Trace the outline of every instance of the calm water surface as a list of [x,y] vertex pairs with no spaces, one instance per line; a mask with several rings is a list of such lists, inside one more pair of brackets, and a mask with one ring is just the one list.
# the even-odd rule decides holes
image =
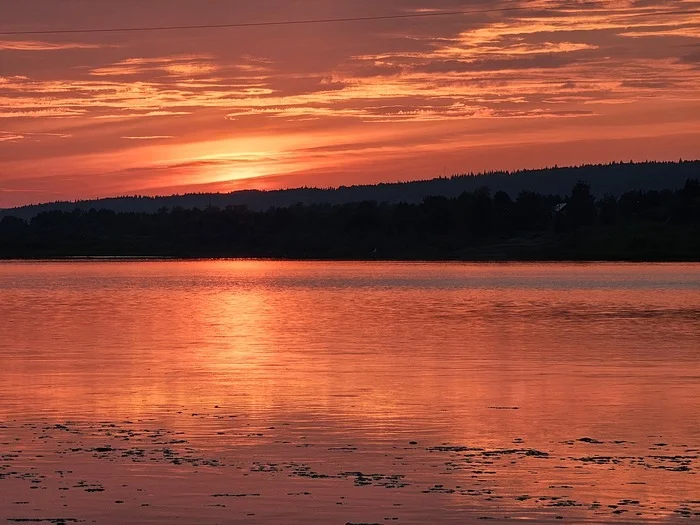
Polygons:
[[228,261],[164,262],[151,261],[0,263],[0,520],[71,520],[100,523],[468,523],[487,517],[495,522],[688,522],[700,518],[700,265],[562,264],[431,264]]

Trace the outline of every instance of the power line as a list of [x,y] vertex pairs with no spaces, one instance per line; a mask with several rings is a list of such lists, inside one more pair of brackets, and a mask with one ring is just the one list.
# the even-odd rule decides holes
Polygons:
[[[289,20],[262,22],[245,22],[239,23],[163,26],[99,28],[56,30],[10,31],[1,31],[0,36],[42,35],[97,33],[138,32],[188,30],[237,28],[288,26],[375,21],[458,16],[480,14],[513,12],[531,10],[531,6],[492,8],[483,9],[412,13],[387,15],[337,18]],[[666,15],[678,15],[700,13],[700,10],[676,11],[638,13],[633,16]]]
[[[468,10],[412,13],[388,15],[336,18],[270,21],[266,22],[244,22],[240,23],[162,26],[99,28],[52,30],[4,31],[0,31],[0,36],[56,35],[67,34],[138,32],[237,28],[245,28],[308,25],[392,20],[458,16],[481,14],[514,12],[532,10],[531,6],[522,6],[518,7],[491,8],[476,10]],[[655,16],[676,16],[698,14],[700,10],[686,10],[682,11],[665,11],[659,12],[647,11],[631,15],[626,12],[628,16],[638,17]]]
[[527,7],[512,7],[508,8],[495,8],[475,10],[428,12],[387,15],[339,18],[313,19],[234,23],[172,26],[130,27],[112,28],[99,28],[56,30],[17,31],[6,31],[0,32],[1,36],[28,35],[71,34],[90,33],[139,32],[209,29],[260,27],[343,23],[420,18],[456,16],[464,15],[501,12],[524,11]]

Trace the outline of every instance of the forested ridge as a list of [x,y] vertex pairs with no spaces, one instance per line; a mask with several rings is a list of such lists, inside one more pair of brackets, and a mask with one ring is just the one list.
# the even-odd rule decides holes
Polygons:
[[0,217],[11,215],[28,220],[45,211],[72,211],[77,208],[86,211],[93,209],[106,209],[118,212],[135,212],[154,213],[163,207],[170,208],[181,207],[187,209],[213,207],[246,206],[254,212],[300,204],[343,204],[374,200],[378,202],[419,204],[428,196],[458,197],[464,192],[473,192],[486,185],[494,194],[500,191],[507,192],[514,200],[521,191],[532,191],[546,195],[566,195],[578,180],[587,183],[596,197],[612,194],[618,197],[629,191],[679,189],[687,179],[700,178],[700,161],[681,161],[676,162],[635,162],[548,168],[510,172],[502,171],[464,174],[419,181],[384,183],[370,185],[342,186],[338,188],[303,188],[272,190],[245,190],[228,193],[198,193],[157,197],[145,196],[128,196],[71,202],[57,202],[26,206],[20,208],[0,210]]
[[524,190],[513,199],[506,191],[491,192],[486,186],[451,198],[440,196],[426,197],[419,203],[386,203],[367,201],[343,204],[301,204],[258,211],[242,206],[161,209],[155,213],[117,212],[106,210],[47,211],[28,221],[7,215],[0,222],[0,258],[24,258],[81,256],[250,257],[313,259],[543,260],[700,260],[700,182],[690,178],[680,190],[629,191],[618,197],[610,194],[596,199],[587,183],[578,181],[568,195],[546,195]]

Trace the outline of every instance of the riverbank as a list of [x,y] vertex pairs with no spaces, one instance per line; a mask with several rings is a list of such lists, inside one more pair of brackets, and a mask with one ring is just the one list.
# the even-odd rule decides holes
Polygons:
[[441,237],[426,239],[420,244],[414,241],[411,246],[402,246],[400,242],[387,240],[388,245],[380,246],[371,250],[347,245],[325,246],[278,249],[266,247],[255,248],[166,246],[125,245],[107,240],[100,244],[60,246],[48,242],[42,245],[30,244],[0,245],[0,260],[91,259],[131,259],[135,260],[154,259],[247,259],[357,261],[397,261],[534,262],[599,261],[622,262],[700,262],[700,227],[694,226],[681,227],[665,225],[638,225],[620,227],[590,228],[567,234],[546,233],[485,240],[460,244],[453,239]]

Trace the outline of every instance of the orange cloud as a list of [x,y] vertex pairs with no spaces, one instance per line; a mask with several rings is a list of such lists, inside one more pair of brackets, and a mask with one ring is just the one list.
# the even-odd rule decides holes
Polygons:
[[121,137],[122,139],[129,140],[162,140],[175,138],[174,136],[170,135],[155,135],[153,136],[127,136]]
[[81,43],[77,42],[65,43],[28,40],[0,40],[0,51],[55,51],[79,49],[99,49],[105,47],[104,45]]

